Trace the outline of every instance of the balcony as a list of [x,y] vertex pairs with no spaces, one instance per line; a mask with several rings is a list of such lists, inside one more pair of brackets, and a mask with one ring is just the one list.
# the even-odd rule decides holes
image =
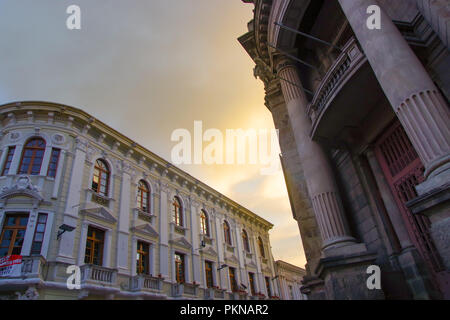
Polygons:
[[243,291],[236,291],[232,293],[230,293],[230,300],[247,300],[247,292]]
[[209,288],[205,289],[205,299],[209,300],[214,299],[225,299],[225,290],[217,288]]
[[172,285],[172,296],[178,298],[186,297],[189,298],[194,298],[197,296],[198,290],[198,285],[196,284],[182,283],[184,284],[177,283]]
[[382,96],[382,91],[365,55],[360,49],[356,40],[352,37],[344,46],[341,53],[328,70],[316,90],[313,98],[307,109],[307,113],[312,122],[312,129],[310,134],[313,139],[340,140],[346,139],[348,135],[347,129],[359,127],[370,111],[376,107]]
[[27,256],[22,258],[21,264],[17,264],[16,266],[12,266],[17,270],[11,269],[11,272],[6,273],[0,277],[1,279],[10,278],[8,279],[17,278],[23,279],[28,278],[36,278],[43,279],[43,276],[46,266],[47,268],[46,261],[42,256]]
[[108,286],[112,286],[116,285],[117,275],[117,270],[115,269],[109,268],[88,264],[80,267],[81,271],[81,284],[84,285],[88,284]]
[[150,292],[157,293],[161,292],[162,288],[162,282],[163,284],[162,278],[153,277],[148,275],[136,275],[138,276],[131,277],[130,280],[130,291],[137,292],[142,291],[146,291]]

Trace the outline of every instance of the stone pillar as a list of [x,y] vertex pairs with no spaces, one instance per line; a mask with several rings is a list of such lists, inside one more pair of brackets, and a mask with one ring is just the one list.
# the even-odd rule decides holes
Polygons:
[[62,186],[61,185],[61,181],[64,168],[65,164],[66,152],[66,150],[61,150],[60,155],[60,157],[58,161],[58,166],[56,169],[56,176],[54,181],[54,185],[53,189],[52,196],[53,199],[57,199],[58,195],[59,192]]
[[[160,264],[159,268],[159,272],[164,278],[168,279],[169,274],[169,256],[168,233],[168,213],[169,215],[168,206],[168,185],[161,181],[159,186],[160,192],[160,204],[159,227],[159,235],[160,239],[159,244],[159,250],[160,258],[159,260]],[[173,252],[170,257],[173,260]],[[175,275],[173,272],[173,279],[175,279]]]
[[[221,215],[222,214],[216,213],[215,219],[216,237],[216,245],[218,256],[218,263],[219,261],[218,268],[220,268],[225,263],[224,260],[224,250],[223,243],[224,243],[222,223],[223,223],[223,219]],[[223,288],[232,290],[231,289],[229,285],[228,276],[227,271],[228,273],[228,268],[224,268],[219,271],[220,287]]]
[[[333,173],[325,153],[319,144],[311,140],[309,133],[311,129],[311,122],[306,113],[307,102],[304,93],[300,88],[301,84],[296,68],[289,60],[282,60],[277,67],[278,73],[280,77],[289,81],[281,81],[282,89],[295,139],[309,194],[322,238],[322,249],[325,250],[334,246],[339,245],[354,243],[355,239],[350,236],[344,215],[342,203],[337,188]],[[298,87],[293,85],[298,83]]]
[[381,9],[381,29],[370,30],[366,26],[367,15],[366,11],[369,6],[380,4],[375,0],[339,0],[342,8],[351,25],[384,92],[423,163],[425,167],[425,181],[415,187],[419,196],[406,204],[413,214],[424,214],[429,216],[431,221],[430,233],[443,260],[448,262],[446,268],[450,271],[450,250],[448,250],[448,236],[450,229],[450,215],[448,195],[450,184],[450,112],[448,104],[438,90],[425,69],[389,16]]
[[[81,199],[82,181],[86,157],[87,141],[81,138],[77,138],[75,141],[75,152],[73,158],[72,167],[70,175],[70,182],[67,194],[67,197],[63,223],[75,227],[77,227]],[[75,230],[72,232],[67,232],[62,235],[60,240],[57,261],[66,262],[71,264],[75,264],[74,249],[74,243],[76,234],[80,231]],[[83,241],[82,237],[79,241]],[[84,250],[82,247],[80,250]]]
[[190,213],[191,227],[192,259],[193,281],[198,283],[202,283],[201,272],[201,262],[199,252],[200,247],[199,238],[199,229],[198,227],[200,222],[199,217],[199,208],[200,204],[192,198],[190,198]]
[[353,29],[382,88],[426,168],[425,175],[427,181],[416,187],[419,195],[450,182],[450,111],[448,105],[436,87],[425,69],[389,16],[381,9],[381,29],[370,30],[366,25],[368,17],[367,8],[372,5],[380,6],[377,0],[339,0],[344,13]]
[[322,257],[315,271],[318,276],[323,279],[328,299],[374,299],[383,298],[384,294],[379,290],[368,290],[366,283],[367,275],[366,271],[368,266],[374,263],[377,254],[368,252],[364,243],[357,244],[355,239],[350,234],[345,217],[344,210],[338,191],[337,186],[332,169],[325,153],[321,146],[310,139],[311,122],[306,113],[307,101],[296,69],[292,62],[285,59],[276,64],[278,75],[282,78],[281,83],[289,117],[294,135],[309,194],[322,238]]
[[[131,166],[126,161],[122,161],[122,166],[121,188],[120,197],[120,203],[118,221],[116,259],[116,262],[119,273],[129,274],[128,262],[129,260],[129,227],[131,205],[130,201],[132,196],[131,191]],[[136,257],[136,250],[131,252],[132,257]],[[135,262],[133,258],[132,263]],[[134,194],[133,198],[135,198]]]
[[450,49],[450,2],[447,0],[416,0],[418,9],[440,38],[446,47]]
[[[299,228],[304,250],[305,256],[307,260],[306,269],[308,275],[312,275],[320,259],[322,243],[316,218],[313,211],[311,202],[309,198],[303,171],[299,157],[291,124],[286,120],[288,117],[285,101],[282,92],[280,81],[274,80],[266,83],[266,106],[272,114],[275,127],[279,132],[279,142],[282,155],[281,160],[283,171],[293,215],[297,222]],[[318,285],[314,285],[314,290],[309,285],[308,278],[305,278],[304,286],[309,288],[310,296],[314,295],[313,291],[320,291],[321,289]],[[278,281],[275,282],[278,286]]]

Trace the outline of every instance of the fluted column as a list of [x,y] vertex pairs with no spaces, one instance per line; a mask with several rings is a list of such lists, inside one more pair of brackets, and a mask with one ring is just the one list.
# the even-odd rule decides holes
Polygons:
[[[447,183],[450,176],[450,118],[449,107],[419,60],[390,18],[383,10],[377,0],[339,0],[340,4],[352,27],[382,88],[426,168],[425,177],[429,180],[416,188],[420,195],[436,187]],[[381,29],[370,30],[366,25],[368,17],[367,8],[372,5],[377,5],[381,7]]]
[[418,9],[440,38],[446,47],[450,49],[450,2],[447,0],[416,0]]
[[295,66],[289,60],[283,60],[278,64],[277,69],[279,77],[289,81],[281,80],[282,89],[286,104],[299,155],[302,165],[309,194],[312,201],[313,208],[319,227],[323,242],[322,249],[341,242],[356,242],[350,235],[344,216],[343,207],[337,188],[333,173],[325,153],[319,144],[311,140],[309,133],[311,129],[311,123],[306,113],[307,100],[301,87],[301,83]]

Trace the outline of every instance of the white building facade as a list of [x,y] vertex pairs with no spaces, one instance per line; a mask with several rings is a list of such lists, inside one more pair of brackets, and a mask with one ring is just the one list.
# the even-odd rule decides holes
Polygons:
[[307,296],[301,292],[302,282],[303,278],[306,274],[306,270],[297,266],[293,265],[281,260],[277,260],[275,264],[277,279],[280,295],[280,299],[285,300],[307,300]]
[[[0,165],[0,299],[170,299],[175,298],[198,299],[268,299],[279,295],[268,232],[273,225],[129,139],[83,111],[69,106],[44,102],[23,102],[0,105],[1,122]],[[2,273],[8,257],[16,257],[20,263]],[[72,274],[71,284],[80,284],[79,288],[68,289],[67,281]]]

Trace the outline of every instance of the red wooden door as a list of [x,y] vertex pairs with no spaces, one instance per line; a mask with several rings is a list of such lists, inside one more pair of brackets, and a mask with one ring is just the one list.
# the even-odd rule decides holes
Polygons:
[[423,181],[424,167],[409,139],[399,121],[396,121],[378,140],[375,147],[375,153],[390,187],[401,213],[411,239],[432,272],[432,277],[444,296],[449,299],[450,291],[450,277],[443,264],[429,232],[430,224],[428,217],[421,215],[414,214],[407,208],[405,204],[418,196],[414,187]]

